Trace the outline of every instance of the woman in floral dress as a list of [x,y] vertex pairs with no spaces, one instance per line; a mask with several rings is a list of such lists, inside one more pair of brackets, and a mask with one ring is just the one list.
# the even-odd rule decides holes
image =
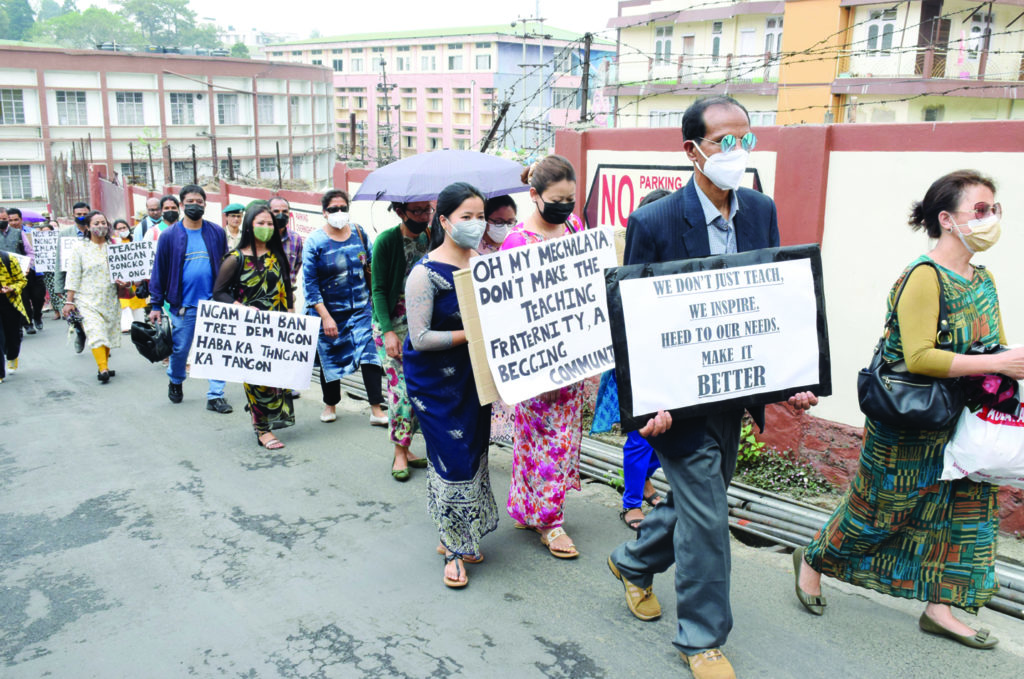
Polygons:
[[[553,556],[560,558],[575,558],[579,553],[571,539],[562,527],[565,496],[569,489],[580,490],[579,459],[582,431],[583,382],[578,382],[518,403],[515,408],[512,479],[507,509],[516,526],[536,530]],[[557,238],[577,232],[583,225],[573,213],[576,185],[574,169],[567,159],[552,155],[534,164],[523,173],[523,182],[530,185],[530,197],[538,209],[508,235],[501,246],[505,250]]]
[[[265,311],[293,311],[293,298],[287,261],[279,235],[274,226],[272,213],[266,204],[255,204],[248,209],[243,220],[242,235],[238,248],[229,252],[225,257],[214,286],[213,299],[219,302],[237,304]],[[245,383],[243,387],[248,401],[248,407],[259,446],[275,450],[285,447],[271,431],[272,423],[280,421],[294,423],[291,390]]]

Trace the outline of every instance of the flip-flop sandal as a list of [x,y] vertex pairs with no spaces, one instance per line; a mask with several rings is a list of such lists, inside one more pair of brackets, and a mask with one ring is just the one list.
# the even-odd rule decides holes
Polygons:
[[[446,574],[443,578],[443,582],[447,587],[455,589],[462,588],[468,585],[468,578],[463,581],[450,579]],[[453,561],[456,561],[461,558],[456,554],[452,553],[444,557],[445,566]],[[462,570],[456,562],[457,571],[461,572]]]
[[654,507],[661,503],[665,498],[656,491],[648,495],[643,497],[643,500],[648,503],[652,507]]
[[635,508],[623,509],[619,514],[619,518],[631,529],[637,533],[644,519],[644,518],[628,520],[625,518],[627,513]]
[[549,552],[557,558],[564,559],[574,559],[580,555],[574,544],[570,543],[569,550],[556,550],[552,545],[553,541],[559,537],[567,535],[562,527],[556,527],[545,533],[541,532],[541,543],[548,548]]
[[[462,559],[464,563],[473,565],[481,563],[484,559],[484,556],[481,552],[480,554],[470,555],[462,555]],[[446,551],[444,547],[440,545],[436,548],[437,554],[445,555]]]

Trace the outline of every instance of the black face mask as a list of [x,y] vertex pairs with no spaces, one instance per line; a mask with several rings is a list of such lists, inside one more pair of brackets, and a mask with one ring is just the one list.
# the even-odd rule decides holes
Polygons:
[[8,221],[6,220],[0,220],[0,229],[6,230],[8,226]]
[[167,210],[162,213],[162,217],[163,221],[169,224],[172,224],[178,221],[179,217],[179,212],[175,210]]
[[184,212],[187,218],[191,220],[200,220],[203,216],[205,212],[204,206],[193,204],[189,204],[184,207]]
[[421,234],[428,228],[428,222],[419,222],[411,219],[406,219],[403,223],[407,229],[415,235]]
[[289,214],[274,214],[273,217],[273,221],[276,229],[280,231],[286,228],[290,218]]
[[86,223],[86,216],[76,216],[74,219],[77,224],[81,225],[85,225]]
[[575,202],[557,203],[547,202],[542,200],[543,208],[540,212],[542,219],[549,224],[564,224],[575,208]]

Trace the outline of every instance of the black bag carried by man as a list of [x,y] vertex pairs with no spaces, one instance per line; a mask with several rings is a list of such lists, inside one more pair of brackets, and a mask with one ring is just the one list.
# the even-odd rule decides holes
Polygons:
[[157,325],[147,322],[136,321],[132,323],[130,331],[131,340],[140,354],[151,362],[161,361],[171,356],[173,347],[171,333],[171,325],[168,317],[165,313]]

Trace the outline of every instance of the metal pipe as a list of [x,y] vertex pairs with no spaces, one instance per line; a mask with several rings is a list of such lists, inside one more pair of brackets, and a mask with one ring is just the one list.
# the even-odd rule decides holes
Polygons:
[[999,597],[993,597],[985,606],[1004,614],[1015,617],[1020,619],[1024,619],[1024,608],[1019,604],[1015,604]]
[[729,521],[730,526],[742,531],[768,539],[795,549],[795,548],[806,545],[805,539],[801,536],[789,534],[784,531],[769,528],[747,522],[734,518]]
[[763,505],[764,504],[742,500],[738,506],[747,511],[768,517],[779,519],[798,525],[810,531],[812,535],[818,531],[821,527],[822,523],[798,514]]
[[808,542],[813,538],[813,534],[805,527],[783,520],[752,513],[738,508],[733,508],[730,512],[731,516],[757,523],[764,526],[786,530],[797,535],[806,535]]
[[995,595],[1002,599],[1004,599],[1013,603],[1024,606],[1024,592],[1018,592],[1001,586]]

